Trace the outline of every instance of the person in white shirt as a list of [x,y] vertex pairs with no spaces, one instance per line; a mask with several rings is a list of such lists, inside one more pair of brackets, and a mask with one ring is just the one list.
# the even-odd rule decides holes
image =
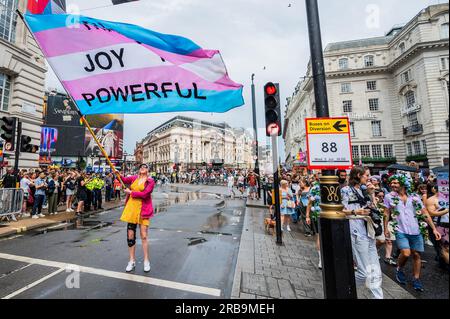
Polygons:
[[233,175],[230,174],[227,179],[228,193],[231,198],[233,198],[235,195],[233,188],[234,186],[234,181],[235,183]]
[[26,172],[20,182],[20,188],[23,190],[24,194],[24,198],[22,206],[22,216],[24,217],[28,217],[31,215],[27,214],[27,205],[28,199],[30,195],[30,185],[34,185],[30,179],[29,178],[29,174],[27,173]]

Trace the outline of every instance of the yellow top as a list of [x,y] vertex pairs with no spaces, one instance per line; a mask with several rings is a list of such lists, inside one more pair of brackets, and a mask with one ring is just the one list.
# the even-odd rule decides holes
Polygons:
[[[150,226],[150,219],[142,219],[141,217],[142,199],[138,198],[134,198],[130,196],[122,214],[121,221],[133,224],[138,224],[146,226]],[[133,183],[130,188],[133,191],[137,192],[141,192],[145,189],[145,185],[146,179],[140,182],[137,178]]]

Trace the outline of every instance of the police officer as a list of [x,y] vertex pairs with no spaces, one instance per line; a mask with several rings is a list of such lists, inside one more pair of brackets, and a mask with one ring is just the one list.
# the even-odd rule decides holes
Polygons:
[[94,178],[93,182],[94,184],[94,191],[93,189],[94,195],[94,208],[95,210],[100,209],[102,209],[102,188],[104,187],[105,183],[97,174]]
[[87,173],[87,180],[85,186],[86,186],[87,194],[87,199],[85,203],[85,211],[87,212],[91,211],[91,206],[93,203],[93,195],[94,187],[93,178],[92,178],[90,173]]

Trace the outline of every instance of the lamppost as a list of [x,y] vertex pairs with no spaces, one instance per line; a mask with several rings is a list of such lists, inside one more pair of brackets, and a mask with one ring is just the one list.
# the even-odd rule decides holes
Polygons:
[[[323,261],[323,278],[324,294],[326,299],[356,299],[356,289],[349,222],[342,212],[343,206],[341,202],[340,189],[338,179],[333,170],[322,170],[322,177],[320,178],[321,198],[321,212],[319,220],[319,227],[322,259]],[[318,5],[317,0],[306,0],[306,6],[308,22],[309,36],[311,55],[311,61],[314,83],[314,89],[316,105],[316,116],[319,118],[329,118],[329,113],[325,69],[324,64]]]
[[255,167],[254,171],[258,176],[258,198],[260,198],[261,192],[261,183],[259,175],[260,170],[259,169],[258,148],[259,150],[258,136],[257,127],[256,110],[255,89],[254,80],[255,74],[253,73],[251,77],[252,85],[251,83],[252,99],[252,103],[253,123],[253,127],[255,143],[255,153],[254,157],[255,161]]
[[129,155],[125,150],[124,154],[124,158],[123,167],[124,175],[126,175],[127,169],[127,156]]

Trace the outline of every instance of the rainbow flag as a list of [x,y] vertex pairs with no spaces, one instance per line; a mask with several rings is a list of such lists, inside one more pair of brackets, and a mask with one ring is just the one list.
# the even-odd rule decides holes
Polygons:
[[218,50],[204,50],[189,39],[179,36],[160,33],[135,25],[101,20],[83,16],[73,16],[65,14],[26,14],[25,19],[41,48],[48,62],[83,114],[153,113],[189,111],[212,112],[222,113],[243,105],[242,85],[234,82],[229,78],[226,67]]

